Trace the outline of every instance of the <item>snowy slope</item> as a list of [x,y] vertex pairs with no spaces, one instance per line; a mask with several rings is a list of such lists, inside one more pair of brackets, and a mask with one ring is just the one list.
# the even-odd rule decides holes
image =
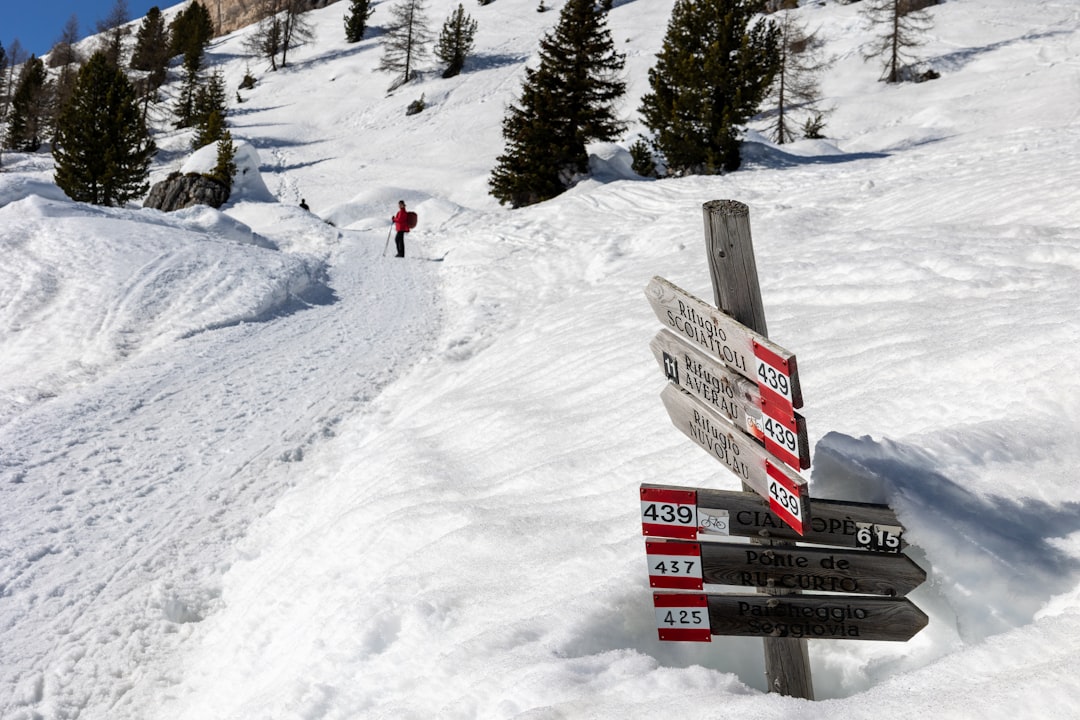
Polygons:
[[[509,212],[486,195],[486,176],[502,147],[498,126],[542,31],[558,19],[529,0],[500,0],[466,9],[479,21],[478,54],[462,76],[444,81],[433,65],[420,81],[387,94],[392,77],[374,71],[386,3],[376,5],[373,36],[352,47],[340,39],[345,2],[312,13],[320,41],[296,52],[289,68],[270,74],[242,55],[242,33],[217,41],[211,53],[232,88],[249,68],[261,79],[229,116],[234,136],[258,150],[259,173],[222,212],[91,208],[68,202],[51,183],[47,156],[6,156],[0,191],[0,718],[34,718],[865,718],[1069,716],[1080,691],[1070,667],[1080,653],[1080,515],[1071,468],[1080,460],[1077,301],[1080,267],[1080,203],[1070,178],[1080,176],[1080,12],[1071,3],[952,0],[932,10],[937,24],[923,52],[944,77],[922,85],[885,86],[857,54],[865,32],[857,5],[809,4],[798,12],[826,36],[837,63],[824,86],[833,106],[826,142],[748,146],[746,170],[726,176],[649,182],[627,176],[625,151],[608,143],[594,148],[598,177],[545,204]],[[811,495],[891,502],[908,528],[912,554],[931,579],[910,597],[932,620],[910,643],[810,642],[817,703],[763,694],[761,641],[717,637],[710,646],[657,642],[638,516],[638,483],[663,482],[733,489],[739,484],[671,425],[657,397],[664,383],[647,347],[658,326],[641,290],[654,274],[708,298],[700,204],[723,197],[748,203],[771,338],[798,355],[814,458]],[[634,116],[672,1],[618,1],[608,21],[627,57],[629,143],[640,130]],[[421,214],[403,261],[381,256],[397,198]],[[186,162],[186,135],[160,136],[159,178]],[[431,0],[433,26],[458,3]],[[422,94],[429,109],[406,118],[404,108]]]

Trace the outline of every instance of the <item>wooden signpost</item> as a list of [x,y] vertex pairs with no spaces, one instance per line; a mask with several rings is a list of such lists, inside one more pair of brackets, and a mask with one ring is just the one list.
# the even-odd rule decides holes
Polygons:
[[[653,601],[660,640],[710,642],[713,635],[760,636],[764,641],[769,690],[813,700],[806,639],[908,640],[928,623],[928,617],[904,597],[926,580],[926,572],[901,552],[906,544],[902,525],[888,506],[811,498],[799,471],[811,465],[805,418],[795,410],[804,404],[795,355],[767,339],[745,204],[715,200],[704,205],[710,273],[718,308],[714,307],[660,277],[653,277],[644,291],[663,328],[649,346],[669,382],[660,395],[673,425],[741,480],[743,492],[642,483],[640,489],[641,515],[650,587],[683,592],[654,592]],[[758,587],[758,594],[705,594],[705,585]]]

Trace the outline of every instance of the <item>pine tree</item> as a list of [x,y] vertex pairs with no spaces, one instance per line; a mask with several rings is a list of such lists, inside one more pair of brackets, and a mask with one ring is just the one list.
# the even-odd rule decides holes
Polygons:
[[48,82],[46,69],[41,59],[31,54],[30,59],[24,64],[17,81],[16,88],[11,99],[11,109],[5,141],[5,148],[28,152],[36,152],[49,134],[49,115],[52,87]]
[[370,5],[370,0],[350,0],[350,8],[345,18],[345,33],[347,42],[352,43],[358,42],[362,40],[367,27],[367,22],[374,10]]
[[214,26],[212,18],[206,6],[196,0],[175,17],[169,27],[169,57],[183,54],[186,63],[195,62],[197,70],[201,65],[201,59],[214,34]]
[[448,65],[443,74],[443,78],[449,78],[458,75],[464,67],[465,61],[471,52],[474,44],[474,38],[477,28],[477,22],[465,13],[463,5],[459,3],[458,7],[448,18],[444,23],[436,48],[436,56]]
[[131,69],[147,72],[146,83],[150,90],[155,90],[163,84],[166,77],[170,46],[169,31],[159,7],[154,6],[147,12],[137,32],[135,45],[130,64]]
[[392,19],[385,29],[386,33],[382,42],[383,54],[378,69],[399,74],[399,80],[394,83],[392,88],[408,82],[413,78],[416,65],[427,56],[427,45],[431,40],[431,34],[428,28],[424,0],[402,0],[390,10]]
[[135,92],[121,70],[110,62],[105,53],[98,51],[79,72],[73,97],[58,120],[53,153],[56,165],[55,182],[73,200],[106,206],[121,205],[146,193],[149,165],[156,148],[148,133],[137,103]]
[[649,72],[650,92],[643,97],[640,110],[644,124],[654,133],[653,142],[666,161],[668,171],[678,174],[732,172],[741,164],[739,130],[755,113],[771,85],[777,67],[779,32],[774,23],[759,18],[752,24],[758,3],[753,0],[676,0],[658,61]]
[[614,105],[625,91],[625,83],[617,78],[624,66],[624,56],[615,51],[604,13],[595,11],[594,0],[566,0],[556,27],[540,41],[539,68],[526,68],[526,75],[518,105],[512,105],[503,121],[503,136],[507,143],[505,153],[498,158],[490,180],[491,194],[503,204],[509,203],[515,208],[549,199],[563,192],[588,172],[587,142],[613,139],[624,130],[624,124],[615,117]]
[[882,29],[876,39],[863,54],[864,60],[880,59],[883,70],[880,79],[888,83],[901,82],[908,77],[909,68],[916,60],[910,51],[922,44],[921,35],[930,29],[933,23],[932,16],[924,9],[925,3],[914,3],[910,0],[867,0],[860,11],[873,27]]
[[224,185],[231,194],[232,182],[237,170],[235,159],[236,149],[230,133],[226,128],[217,142],[217,161],[215,167],[208,176]]
[[222,136],[225,130],[225,120],[227,115],[226,94],[223,76],[219,73],[215,72],[203,83],[196,90],[193,105],[192,125],[196,130],[192,143],[192,148],[196,149],[218,141]]
[[789,9],[783,15],[778,25],[781,37],[778,68],[769,102],[776,108],[770,135],[775,143],[782,144],[795,140],[793,113],[801,113],[804,117],[804,132],[820,133],[823,123],[824,112],[817,106],[822,98],[817,76],[830,64],[821,58],[824,41],[815,33],[807,33],[806,27],[797,21]]

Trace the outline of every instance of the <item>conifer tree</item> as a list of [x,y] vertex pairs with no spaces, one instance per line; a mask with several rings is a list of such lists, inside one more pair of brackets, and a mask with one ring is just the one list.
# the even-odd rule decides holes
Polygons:
[[443,74],[444,78],[454,77],[460,73],[464,66],[464,62],[472,51],[475,33],[477,29],[477,22],[465,13],[463,5],[459,3],[458,7],[448,18],[444,23],[436,48],[436,56],[448,65]]
[[737,169],[741,163],[739,135],[741,128],[755,113],[771,85],[777,67],[779,32],[774,23],[754,16],[759,3],[754,0],[676,0],[663,45],[649,76],[651,91],[643,97],[640,110],[644,123],[653,133],[653,143],[665,159],[669,171],[677,174],[704,173],[710,174]]
[[213,73],[196,91],[193,106],[192,126],[197,130],[192,142],[192,148],[196,149],[218,141],[222,136],[225,130],[225,120],[227,115],[226,94],[223,76],[219,73]]
[[499,157],[489,182],[493,197],[516,208],[549,199],[563,192],[589,172],[586,142],[615,139],[626,127],[615,115],[615,104],[625,91],[625,84],[619,77],[624,65],[624,56],[615,51],[605,14],[596,10],[593,0],[566,0],[557,26],[540,41],[538,68],[528,68],[518,104],[510,107],[503,121],[503,136],[507,143],[505,153]]
[[280,0],[283,5],[281,35],[281,67],[286,67],[288,51],[305,44],[313,38],[313,31],[310,21],[306,18],[306,13],[310,6],[309,0]]
[[882,65],[882,74],[880,79],[888,83],[903,82],[909,67],[916,60],[910,50],[922,44],[921,35],[932,27],[933,21],[923,3],[914,3],[910,0],[867,0],[860,11],[866,17],[874,28],[880,29],[880,34],[863,54],[864,60],[879,59]]
[[281,20],[276,13],[271,13],[260,20],[254,32],[249,35],[245,42],[247,49],[257,56],[269,60],[271,71],[276,71],[278,67],[277,62],[277,53],[281,50],[283,28]]
[[362,40],[367,27],[367,22],[374,10],[370,5],[370,0],[350,0],[350,8],[345,18],[345,33],[347,42],[352,43],[358,42]]
[[792,116],[797,114],[804,118],[803,131],[816,126],[815,134],[820,132],[823,122],[824,113],[818,106],[821,100],[821,94],[818,76],[829,64],[822,56],[823,41],[816,32],[808,33],[805,26],[797,21],[792,11],[786,10],[778,24],[780,35],[778,66],[772,91],[768,99],[775,108],[770,135],[776,144],[784,144],[797,138],[794,129],[796,121]]
[[4,147],[11,149],[28,152],[36,152],[48,135],[49,114],[51,86],[48,81],[44,62],[32,54],[20,72],[11,101],[11,107]]
[[209,175],[212,179],[216,180],[226,187],[231,194],[232,182],[237,170],[235,159],[236,149],[230,132],[225,128],[217,142],[217,161],[215,167]]
[[197,58],[201,66],[201,59],[214,34],[214,26],[212,18],[208,10],[204,4],[197,0],[189,5],[179,14],[175,17],[169,27],[169,57],[183,54],[186,63]]
[[135,45],[130,64],[131,69],[147,72],[146,83],[150,90],[154,90],[162,85],[166,77],[171,42],[169,36],[169,30],[165,23],[163,15],[158,7],[154,6],[147,12],[137,32]]
[[[246,42],[247,48],[254,53],[269,60],[271,70],[275,71],[280,67],[286,67],[289,50],[304,44],[312,39],[313,31],[310,23],[304,15],[309,6],[308,0],[260,0],[257,9],[260,19],[255,32],[250,35]],[[276,57],[280,51],[281,55],[280,63]]]
[[53,150],[56,184],[73,200],[107,206],[120,205],[147,192],[149,164],[156,148],[148,133],[137,103],[135,92],[121,70],[110,62],[105,53],[99,51],[93,55],[79,73],[71,100],[59,117]]
[[425,0],[401,0],[398,4],[390,9],[392,19],[385,29],[386,33],[383,40],[383,54],[379,66],[380,70],[398,73],[400,78],[391,87],[396,87],[411,80],[417,64],[427,56],[428,50],[427,45],[431,40],[431,34],[427,24]]

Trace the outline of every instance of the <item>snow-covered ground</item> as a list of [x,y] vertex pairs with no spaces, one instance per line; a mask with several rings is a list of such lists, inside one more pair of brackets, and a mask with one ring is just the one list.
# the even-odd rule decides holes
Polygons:
[[[434,65],[415,83],[386,94],[393,78],[375,71],[389,0],[376,5],[371,38],[352,46],[342,40],[343,2],[311,13],[319,37],[274,74],[243,54],[241,33],[214,42],[210,55],[233,88],[249,68],[260,80],[229,116],[234,137],[253,149],[235,199],[220,212],[96,208],[69,202],[52,183],[49,156],[4,154],[0,196],[0,718],[15,720],[466,718],[998,718],[1075,716],[1080,684],[1071,667],[1080,655],[1080,441],[1078,293],[1080,278],[1080,7],[1065,1],[951,0],[931,10],[937,22],[922,53],[943,77],[920,85],[886,86],[858,54],[867,32],[856,5],[809,4],[797,12],[829,40],[828,140],[774,148],[752,133],[742,172],[651,182],[629,176],[624,148],[594,146],[596,177],[549,203],[510,212],[486,194],[486,178],[502,148],[500,121],[542,32],[558,20],[529,0],[503,0],[466,9],[479,23],[477,54],[460,77],[444,81]],[[701,204],[719,198],[748,204],[771,339],[797,354],[812,448],[811,496],[890,502],[908,528],[909,553],[930,576],[910,597],[931,619],[911,642],[810,641],[817,702],[765,694],[761,640],[718,637],[710,644],[658,642],[640,530],[638,485],[646,481],[737,490],[739,483],[670,424],[658,396],[665,383],[647,346],[659,327],[642,290],[655,274],[708,299]],[[626,147],[641,130],[635,115],[673,0],[617,0],[608,22],[627,58]],[[398,198],[421,214],[402,261],[383,254]],[[153,180],[190,162],[186,134],[165,132]],[[436,30],[457,2],[430,0]],[[423,94],[428,109],[408,118],[404,108]]]

